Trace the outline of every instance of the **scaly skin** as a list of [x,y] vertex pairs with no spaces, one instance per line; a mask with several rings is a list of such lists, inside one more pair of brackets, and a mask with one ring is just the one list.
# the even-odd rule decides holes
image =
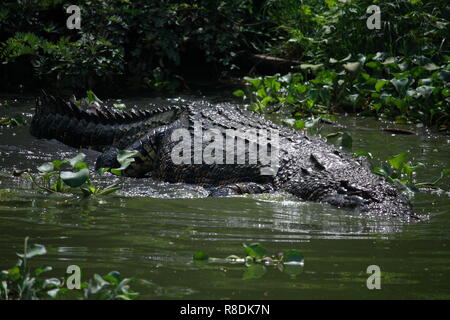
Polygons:
[[[31,124],[31,133],[38,138],[57,139],[70,146],[78,148],[90,148],[104,152],[97,160],[96,167],[117,167],[116,155],[119,149],[137,150],[141,155],[124,171],[125,175],[138,177],[149,176],[162,181],[192,183],[207,186],[219,186],[228,192],[214,191],[213,194],[244,193],[254,193],[275,190],[284,190],[304,200],[324,202],[340,207],[355,208],[366,215],[382,215],[414,220],[420,219],[411,210],[408,199],[392,185],[372,173],[367,164],[362,159],[356,159],[319,137],[282,127],[233,105],[213,105],[202,103],[180,107],[174,106],[148,111],[136,111],[124,112],[104,107],[79,108],[76,104],[44,95],[37,103],[36,113]],[[279,135],[279,169],[275,175],[260,175],[261,163],[251,164],[247,161],[243,164],[195,164],[194,152],[191,152],[191,164],[174,164],[170,153],[179,141],[172,141],[172,134],[175,129],[186,129],[194,133],[194,123],[201,121],[203,131],[214,128],[221,130],[222,134],[226,129],[243,130],[256,129],[277,130]],[[247,147],[244,152],[247,160],[249,155]],[[202,151],[209,142],[203,141]]]

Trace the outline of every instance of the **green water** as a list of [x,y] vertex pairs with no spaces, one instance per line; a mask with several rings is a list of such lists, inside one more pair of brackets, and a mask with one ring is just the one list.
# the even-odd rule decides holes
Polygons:
[[[33,258],[35,267],[46,264],[54,266],[53,276],[63,276],[67,267],[74,264],[81,267],[84,281],[93,274],[119,270],[124,276],[145,279],[149,284],[135,284],[134,288],[141,293],[141,299],[326,299],[450,298],[450,204],[448,192],[438,191],[417,194],[412,201],[414,209],[419,214],[430,215],[430,220],[410,225],[394,219],[366,218],[355,213],[316,203],[300,202],[284,193],[266,195],[220,198],[205,198],[206,191],[199,187],[179,184],[173,185],[146,180],[127,179],[123,190],[116,195],[86,199],[71,195],[48,195],[32,190],[28,182],[12,177],[10,172],[15,169],[34,168],[44,161],[72,156],[79,152],[54,141],[37,140],[28,134],[28,127],[0,128],[0,269],[10,268],[16,261],[15,252],[22,251],[23,239],[29,235],[31,243],[44,244],[49,251],[48,255]],[[407,150],[414,161],[426,164],[417,177],[420,181],[433,180],[443,168],[450,167],[450,137],[433,134],[422,128],[409,127],[420,134],[415,136],[391,135],[378,130],[386,124],[370,119],[358,119],[354,117],[341,117],[338,122],[345,127],[327,126],[323,132],[350,131],[353,136],[353,150],[370,150],[376,158],[384,159]],[[223,258],[231,254],[243,255],[242,243],[261,242],[271,254],[293,248],[301,251],[305,257],[304,266],[279,269],[273,266],[254,266],[249,268],[239,264],[219,263],[192,263],[192,253],[205,250],[211,257]],[[15,101],[8,97],[9,108],[0,108],[0,116],[22,113],[31,117],[34,100],[22,97]],[[378,265],[382,271],[381,290],[367,290],[368,265]],[[129,99],[124,102],[141,105],[178,103],[195,98],[183,96],[183,99]],[[91,164],[98,154],[84,149]],[[447,191],[450,184],[448,178],[441,187]],[[106,176],[100,183],[114,179]]]

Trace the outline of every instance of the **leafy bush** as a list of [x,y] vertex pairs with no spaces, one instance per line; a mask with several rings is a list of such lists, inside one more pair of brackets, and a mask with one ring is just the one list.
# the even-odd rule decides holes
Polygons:
[[[47,192],[61,192],[59,193],[69,192],[75,189],[80,190],[85,196],[96,195],[108,195],[122,188],[121,183],[113,184],[103,188],[95,185],[92,181],[88,165],[84,162],[85,154],[81,153],[70,159],[48,161],[37,168],[39,175],[32,174],[27,170],[23,170],[15,173],[16,177],[25,174],[29,178],[34,186]],[[118,168],[100,168],[98,173],[102,174],[108,171],[116,175],[120,176],[122,172],[134,161],[134,157],[137,156],[137,152],[124,150],[118,153],[117,160],[121,166]]]
[[96,274],[87,282],[81,283],[81,290],[70,290],[64,287],[65,279],[51,278],[43,279],[42,274],[53,270],[52,266],[43,266],[33,270],[30,265],[29,260],[35,256],[44,255],[47,253],[45,246],[37,244],[28,247],[28,236],[24,242],[24,254],[18,254],[19,259],[16,265],[10,269],[1,271],[0,276],[0,300],[35,300],[55,298],[63,298],[69,293],[75,293],[75,298],[89,300],[128,300],[137,298],[139,294],[130,289],[129,283],[133,279],[123,278],[118,271],[113,271],[104,276]]
[[262,23],[264,15],[251,0],[180,1],[175,0],[165,1],[148,0],[139,2],[126,0],[98,1],[74,1],[70,4],[80,5],[81,11],[81,30],[67,30],[65,21],[69,16],[65,11],[67,4],[63,1],[56,0],[50,1],[28,0],[15,2],[1,2],[0,7],[0,30],[2,28],[0,56],[6,63],[32,64],[37,79],[46,80],[47,84],[56,83],[57,87],[90,88],[100,85],[107,87],[114,84],[118,87],[123,87],[124,82],[136,87],[160,86],[165,84],[182,63],[184,57],[193,57],[202,62],[212,63],[221,68],[234,68],[232,61],[240,50],[257,50],[262,47],[270,26]]
[[[450,56],[446,56],[445,64],[437,65],[424,56],[398,57],[391,57],[384,53],[378,53],[365,56],[361,54],[354,58],[350,55],[344,59],[338,60],[331,58],[328,63],[315,65],[304,64],[300,66],[305,72],[253,78],[246,78],[248,85],[245,90],[236,90],[234,94],[248,99],[251,103],[251,109],[260,112],[269,112],[283,108],[287,108],[297,117],[303,117],[331,113],[338,111],[355,112],[363,111],[367,114],[373,114],[404,123],[408,121],[425,123],[429,125],[436,124],[448,128],[450,124]],[[313,79],[307,81],[307,71],[314,75]]]

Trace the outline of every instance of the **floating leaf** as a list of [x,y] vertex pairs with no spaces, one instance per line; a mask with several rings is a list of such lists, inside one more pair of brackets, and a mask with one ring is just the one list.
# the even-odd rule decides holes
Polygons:
[[196,252],[195,254],[194,252],[193,259],[196,261],[204,261],[209,259],[208,253],[207,255],[205,252]]
[[38,244],[33,244],[28,248],[26,249],[26,253],[24,254],[16,254],[21,258],[29,259],[31,258],[38,255],[45,255],[47,252],[45,246]]
[[249,245],[243,244],[243,246],[247,255],[248,256],[249,256],[256,259],[261,259],[265,256],[267,252],[265,248],[258,243],[253,243]]
[[354,157],[358,157],[363,156],[369,158],[367,159],[372,159],[373,157],[371,153],[366,151],[357,151],[353,152],[353,154]]
[[54,171],[54,164],[51,162],[47,162],[41,165],[42,166],[37,167],[37,170],[43,173],[47,173],[53,171]]
[[343,67],[347,70],[351,72],[356,72],[359,68],[360,70],[361,64],[360,62],[359,62],[350,62],[343,65]]
[[62,171],[60,176],[64,183],[73,188],[76,188],[82,186],[89,178],[89,170],[85,168],[84,168],[77,172]]
[[391,82],[394,86],[398,93],[403,96],[406,94],[406,90],[407,90],[410,83],[410,80],[407,78],[403,78],[399,79],[392,79]]
[[135,159],[134,158],[140,155],[138,151],[132,150],[121,150],[117,155],[117,159],[121,167],[112,169],[111,168],[110,172],[117,175],[121,175],[122,171],[126,169],[129,165],[135,161]]
[[238,97],[245,97],[245,92],[242,90],[237,90],[233,92],[233,96],[234,95]]
[[296,250],[292,249],[289,249],[283,256],[283,261],[286,262],[301,262],[305,259],[304,258],[303,254]]
[[257,279],[262,277],[267,272],[267,268],[264,265],[260,264],[253,264],[249,266],[245,271],[242,279],[245,280]]
[[407,155],[407,153],[405,152],[400,154],[399,154],[388,160],[389,164],[395,169],[399,170],[402,166]]
[[85,159],[86,155],[84,153],[80,153],[75,156],[75,157],[68,159],[65,160],[73,167],[79,162],[81,162]]

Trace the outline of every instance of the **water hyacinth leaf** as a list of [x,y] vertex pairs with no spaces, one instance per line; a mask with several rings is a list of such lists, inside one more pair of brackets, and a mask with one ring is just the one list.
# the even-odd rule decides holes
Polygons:
[[260,78],[254,78],[244,77],[244,81],[245,80],[250,83],[255,87],[253,88],[259,88],[260,85],[262,81]]
[[126,110],[126,105],[123,103],[115,103],[117,104],[113,104],[114,108],[115,108],[122,111]]
[[82,169],[88,168],[88,165],[84,162],[78,162],[74,165],[74,169],[77,171],[81,170]]
[[299,130],[303,130],[305,128],[306,122],[303,120],[295,120],[295,128]]
[[98,98],[93,91],[89,90],[86,93],[87,99],[89,103],[95,103],[93,102],[103,103],[103,101]]
[[64,183],[73,188],[76,188],[82,186],[89,178],[89,170],[85,168],[77,172],[62,171],[60,176]]
[[310,69],[314,71],[317,70],[323,66],[323,64],[319,64],[315,65],[311,64],[301,64],[300,67],[302,70]]
[[117,159],[121,167],[112,169],[111,168],[110,172],[116,175],[121,175],[121,172],[126,169],[129,165],[135,161],[135,159],[134,158],[140,155],[139,152],[137,152],[133,150],[121,150],[117,155]]
[[59,279],[55,278],[44,279],[43,287],[46,289],[53,289],[60,286],[61,285],[61,281]]
[[115,192],[122,189],[122,185],[121,187],[120,184],[115,184],[110,186],[109,186],[104,189],[97,194],[102,195],[107,195]]
[[390,57],[386,59],[381,63],[384,65],[393,64],[397,61],[396,60],[394,57]]
[[264,265],[260,264],[253,264],[249,266],[245,271],[242,279],[245,280],[257,279],[262,277],[263,276],[264,276],[267,271],[267,269]]
[[399,170],[402,166],[407,155],[407,153],[405,152],[400,154],[399,154],[388,160],[389,164],[395,169]]
[[18,254],[17,252],[17,256],[18,256],[21,258],[29,259],[35,256],[41,255],[45,255],[47,252],[45,246],[38,244],[34,244],[27,248],[27,249],[25,253],[23,254]]
[[363,156],[369,158],[367,159],[372,159],[373,157],[371,153],[366,151],[357,151],[353,152],[353,154],[354,157],[358,157]]
[[41,165],[42,166],[37,167],[37,170],[43,173],[46,173],[54,171],[54,164],[51,162],[47,162]]
[[382,79],[381,79],[377,81],[375,85],[375,88],[377,92],[380,92],[387,83],[389,83],[389,81]]
[[84,153],[80,153],[75,156],[75,157],[68,159],[65,160],[73,167],[79,162],[81,162],[85,159],[86,155]]
[[305,259],[304,258],[303,254],[298,251],[294,249],[291,249],[284,253],[283,257],[283,261],[286,262],[301,262]]
[[434,71],[439,69],[439,65],[438,67],[437,65],[433,63],[429,63],[425,65],[424,68],[429,71]]
[[68,161],[54,160],[51,162],[53,165],[55,170],[61,170],[62,165],[66,164],[67,162]]
[[361,63],[359,62],[350,62],[343,65],[343,66],[346,70],[351,72],[355,72],[359,70],[361,66]]
[[267,252],[265,248],[258,243],[253,243],[249,245],[243,244],[243,246],[247,255],[248,256],[249,256],[256,259],[261,259],[265,256]]
[[233,92],[233,96],[234,95],[238,97],[245,97],[245,92],[242,90],[237,90]]
[[392,79],[391,82],[399,94],[403,96],[405,95],[406,91],[407,90],[410,83],[410,80],[407,78],[402,78],[400,79]]
[[417,88],[416,89],[417,96],[420,96],[426,99],[427,98],[432,94],[435,87],[424,85],[421,86]]
[[194,252],[193,259],[196,261],[205,261],[209,259],[208,253],[207,255],[205,252],[196,252],[195,254]]
[[35,276],[38,276],[43,273],[48,272],[54,269],[50,266],[43,266],[43,267],[35,269]]
[[390,172],[391,171],[387,168],[383,166],[384,167],[375,167],[373,170],[374,173],[378,175],[382,176],[386,178],[389,178]]

